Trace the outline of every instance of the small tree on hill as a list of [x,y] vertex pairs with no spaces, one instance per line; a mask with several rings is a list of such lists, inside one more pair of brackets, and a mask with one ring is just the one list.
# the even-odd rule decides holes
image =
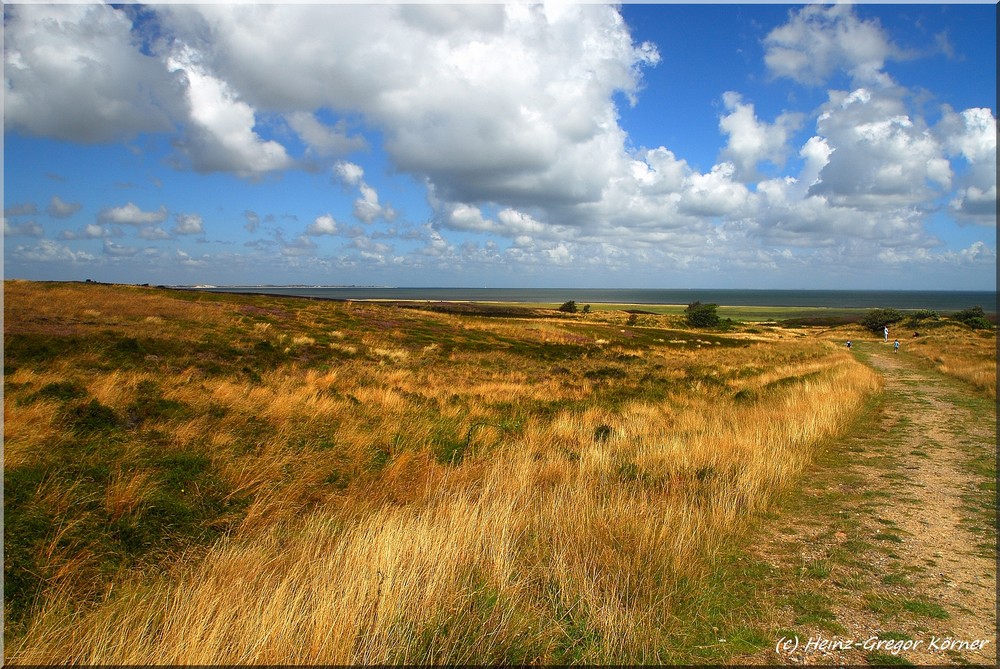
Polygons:
[[721,320],[717,313],[718,304],[703,304],[696,300],[685,309],[686,321],[691,327],[704,328],[719,326]]
[[903,320],[904,315],[896,309],[888,308],[878,308],[870,311],[861,319],[860,324],[865,328],[876,334],[881,334],[885,327]]
[[559,311],[569,313],[577,313],[578,309],[576,302],[571,300],[564,303],[559,307]]
[[932,310],[922,309],[909,314],[906,324],[912,326],[916,326],[926,320],[937,321],[939,318],[938,312]]
[[986,314],[981,306],[974,306],[955,313],[950,317],[963,323],[974,329],[992,329],[993,325],[986,319]]

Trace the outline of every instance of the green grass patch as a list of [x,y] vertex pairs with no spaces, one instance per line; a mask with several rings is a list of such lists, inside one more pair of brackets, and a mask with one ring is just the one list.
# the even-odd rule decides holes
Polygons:
[[885,533],[879,533],[873,536],[874,540],[887,541],[897,543],[904,543],[904,539],[897,535],[896,534],[884,532]]
[[876,652],[869,652],[865,658],[869,665],[876,666],[916,666],[906,659],[901,655],[894,655],[890,653]]

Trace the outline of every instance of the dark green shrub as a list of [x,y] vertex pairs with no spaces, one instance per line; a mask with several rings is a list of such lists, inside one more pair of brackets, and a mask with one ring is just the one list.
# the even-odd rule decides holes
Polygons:
[[686,321],[689,326],[700,328],[714,327],[719,325],[721,320],[717,313],[718,304],[703,304],[698,301],[689,304],[685,311]]
[[595,428],[593,437],[596,442],[602,443],[607,441],[614,433],[613,428],[605,424],[602,424]]
[[71,381],[62,381],[46,384],[36,393],[36,397],[66,401],[83,398],[87,396],[87,389],[75,382]]
[[860,321],[860,325],[865,328],[876,334],[882,334],[884,328],[890,325],[898,322],[904,320],[904,315],[896,309],[888,308],[878,308],[869,311]]
[[974,306],[955,313],[951,316],[952,319],[963,323],[974,329],[992,329],[993,325],[987,320],[985,312],[981,306]]
[[576,302],[571,300],[564,303],[559,307],[559,311],[569,313],[577,313],[578,309]]
[[113,430],[121,425],[121,420],[113,409],[94,399],[87,404],[78,405],[67,412],[67,419],[73,430],[80,434],[91,434],[97,432]]
[[612,379],[625,379],[628,375],[626,371],[619,368],[611,367],[602,367],[597,369],[586,371],[583,376],[588,379],[596,381]]

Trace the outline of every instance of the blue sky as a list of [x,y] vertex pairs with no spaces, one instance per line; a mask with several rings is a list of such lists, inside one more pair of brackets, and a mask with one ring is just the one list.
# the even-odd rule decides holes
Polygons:
[[923,289],[996,289],[996,5],[881,5],[486,4],[130,5],[4,5],[4,276],[14,278],[180,284],[301,284],[402,286]]

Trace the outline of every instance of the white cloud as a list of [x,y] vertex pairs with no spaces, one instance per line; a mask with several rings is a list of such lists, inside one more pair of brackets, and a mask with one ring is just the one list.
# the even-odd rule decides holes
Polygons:
[[78,202],[67,203],[57,196],[53,195],[47,208],[47,213],[54,218],[68,218],[77,212],[82,208],[82,204]]
[[140,253],[141,249],[136,247],[120,245],[105,238],[103,245],[103,251],[104,255],[115,258],[132,257]]
[[320,156],[328,156],[343,155],[353,151],[365,148],[367,143],[362,136],[349,136],[346,130],[346,123],[342,120],[335,123],[333,127],[328,126],[319,121],[314,114],[307,112],[294,112],[286,115],[286,121],[307,146],[309,150]]
[[258,176],[268,172],[288,168],[292,163],[283,146],[276,141],[263,139],[254,131],[256,111],[233,91],[226,81],[208,73],[200,63],[201,56],[189,46],[182,44],[175,48],[167,63],[170,71],[183,73],[187,81],[187,101],[189,106],[190,122],[186,138],[180,145],[198,172],[230,171],[245,177]]
[[204,234],[203,224],[203,220],[201,216],[197,214],[178,214],[176,217],[176,222],[173,228],[173,233],[183,235]]
[[755,180],[759,177],[756,166],[763,161],[769,161],[779,167],[783,165],[788,151],[787,143],[791,135],[798,127],[801,121],[801,114],[781,114],[772,125],[759,120],[756,116],[753,104],[743,102],[742,97],[737,93],[730,91],[722,95],[726,110],[730,113],[722,117],[719,124],[720,130],[729,137],[727,145],[721,154],[723,158],[734,163],[737,177],[744,181]]
[[345,183],[354,186],[358,185],[361,181],[365,170],[356,164],[346,161],[338,161],[334,166],[334,173]]
[[13,224],[4,217],[4,237],[24,236],[29,237],[40,237],[44,236],[44,231],[41,225],[33,221],[29,221],[18,224]]
[[4,216],[19,216],[34,215],[38,213],[38,209],[36,204],[29,202],[10,206],[4,208]]
[[182,267],[201,268],[208,266],[208,264],[204,258],[200,259],[193,258],[187,253],[177,248],[175,255],[177,261]]
[[395,211],[390,207],[381,205],[376,190],[362,182],[359,187],[361,197],[354,201],[353,212],[354,216],[365,223],[370,223],[379,218],[383,218],[390,221],[395,218]]
[[890,41],[877,20],[860,20],[850,5],[835,4],[830,6],[812,5],[789,11],[789,22],[771,31],[763,40],[766,48],[765,61],[771,73],[777,77],[787,77],[801,83],[819,85],[826,83],[835,73],[842,70],[850,74],[856,85],[887,83],[887,78],[883,70],[887,60],[903,58],[907,55]]
[[156,211],[144,211],[132,202],[128,202],[125,206],[103,209],[98,215],[98,221],[105,223],[139,226],[158,224],[166,220],[168,213],[166,207],[162,206]]
[[305,234],[310,236],[329,235],[335,235],[338,231],[338,227],[334,218],[329,213],[318,217],[306,229]]
[[314,255],[318,246],[314,241],[304,234],[296,237],[293,241],[289,242],[282,241],[281,251],[280,252],[282,256],[297,257],[301,256]]
[[167,72],[157,58],[144,55],[135,45],[131,35],[132,23],[125,12],[104,4],[9,4],[4,6],[5,124],[7,129],[78,142],[97,142],[129,138],[140,132],[170,130],[179,109],[176,102],[180,88],[176,79]]
[[369,224],[380,218],[391,221],[395,218],[396,213],[391,207],[380,204],[377,191],[363,180],[364,172],[363,168],[354,163],[346,161],[338,161],[333,168],[334,173],[340,181],[348,185],[357,186],[361,196],[353,203],[353,215],[359,220]]
[[722,163],[713,167],[710,173],[691,175],[686,182],[686,186],[679,203],[679,207],[682,212],[702,216],[722,216],[737,212],[747,199],[749,192],[744,185],[734,180],[735,168],[731,163]]
[[902,92],[896,89],[859,89],[849,94],[842,91],[832,91],[817,120],[817,132],[831,150],[827,160],[810,192],[827,196],[833,204],[872,210],[904,206],[915,206],[933,197],[935,193],[950,186],[952,173],[940,143],[920,118],[909,115],[900,97]]
[[15,256],[20,259],[33,262],[68,262],[72,263],[89,262],[96,260],[95,256],[82,251],[74,251],[68,247],[49,240],[42,239],[34,247],[22,246],[17,246],[14,251]]
[[991,110],[983,108],[973,108],[957,113],[947,109],[936,129],[951,156],[962,157],[968,169],[958,176],[959,187],[949,205],[950,210],[958,216],[960,221],[970,221],[981,225],[996,226],[997,138],[997,121]]
[[949,205],[952,211],[960,216],[978,221],[985,225],[996,225],[997,199],[997,188],[995,183],[985,190],[975,186],[971,186],[959,190],[956,197],[950,201]]
[[172,238],[171,234],[157,226],[143,226],[137,233],[139,238],[147,240],[166,240]]
[[[367,123],[383,132],[387,149],[397,168],[432,179],[444,200],[459,202],[495,202],[508,206],[552,202],[572,204],[596,201],[624,155],[624,134],[618,126],[613,93],[634,96],[639,86],[639,67],[658,61],[654,47],[634,44],[616,8],[592,5],[568,5],[562,8],[516,5],[504,7],[431,8],[383,6],[171,6],[165,10],[165,23],[197,50],[204,70],[225,83],[248,105],[286,113],[323,108],[361,114]],[[197,36],[211,33],[211,44]]]
[[61,232],[58,236],[61,239],[68,240],[91,239],[102,239],[108,237],[115,236],[111,230],[103,226],[91,223],[86,225],[78,231],[72,231],[66,230]]

